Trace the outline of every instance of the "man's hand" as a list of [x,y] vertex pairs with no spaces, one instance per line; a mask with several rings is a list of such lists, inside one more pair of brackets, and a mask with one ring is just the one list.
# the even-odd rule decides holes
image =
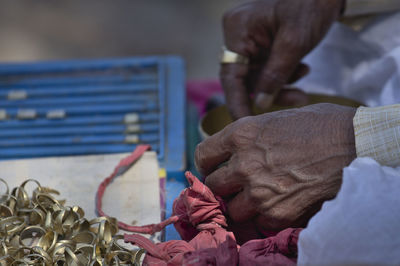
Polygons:
[[318,104],[296,109],[287,110],[255,116],[243,118],[231,124],[218,133],[208,138],[198,145],[195,154],[195,163],[200,173],[206,176],[206,185],[216,194],[228,200],[228,214],[235,222],[241,222],[256,218],[257,223],[262,229],[277,230],[293,226],[304,226],[310,217],[318,211],[323,201],[333,198],[339,190],[341,182],[342,169],[346,166],[356,157],[353,119],[356,109],[332,104]]
[[302,58],[319,43],[331,25],[339,16],[345,0],[263,0],[244,4],[226,12],[223,18],[224,41],[227,49],[250,58],[250,64],[221,64],[220,76],[225,92],[227,103],[232,116],[236,119],[250,114],[250,94],[255,93],[255,101],[259,108],[268,108],[277,97],[281,103],[291,104],[296,103],[304,103],[308,99],[299,91],[280,91],[287,84],[295,81],[308,73],[308,67],[300,63]]

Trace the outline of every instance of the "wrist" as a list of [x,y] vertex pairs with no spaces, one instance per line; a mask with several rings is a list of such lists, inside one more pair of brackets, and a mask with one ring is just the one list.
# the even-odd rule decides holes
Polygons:
[[[337,155],[341,154],[345,158],[346,163],[343,164],[342,167],[348,166],[357,156],[355,135],[354,131],[353,120],[357,110],[356,108],[340,106],[342,110],[338,114],[338,121],[335,127],[336,133],[336,140],[331,144],[337,147],[342,147],[338,151]],[[335,148],[332,149],[336,150]]]

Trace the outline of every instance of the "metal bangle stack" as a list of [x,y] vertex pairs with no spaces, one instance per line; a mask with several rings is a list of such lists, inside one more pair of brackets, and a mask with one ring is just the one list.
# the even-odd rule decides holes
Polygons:
[[[117,235],[118,229],[116,218],[100,217],[90,220],[85,219],[83,210],[78,206],[69,207],[65,206],[63,201],[55,199],[54,195],[60,195],[57,191],[50,188],[42,187],[38,181],[29,179],[10,191],[7,182],[0,178],[0,181],[5,184],[6,192],[0,196],[0,265],[110,265],[140,265],[140,259],[145,250],[140,249],[128,250],[120,245],[118,241],[123,241],[123,235]],[[33,182],[37,185],[30,198],[24,186],[29,182]]]

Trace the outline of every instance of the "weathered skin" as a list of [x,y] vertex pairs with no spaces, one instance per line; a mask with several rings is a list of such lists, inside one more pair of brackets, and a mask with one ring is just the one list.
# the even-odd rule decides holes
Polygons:
[[304,226],[308,220],[320,207],[323,201],[333,198],[337,193],[341,184],[342,169],[349,164],[356,157],[354,132],[352,120],[355,114],[356,109],[332,104],[318,104],[300,108],[242,118],[231,124],[218,133],[208,138],[198,145],[195,154],[195,163],[200,173],[206,176],[206,185],[216,194],[228,200],[228,214],[234,221],[241,222],[256,218],[258,224],[262,229],[273,230],[279,230],[289,227]]
[[291,104],[296,103],[304,104],[308,100],[300,90],[280,90],[288,84],[295,81],[308,73],[308,67],[300,63],[301,59],[317,45],[324,36],[332,24],[339,16],[344,4],[344,0],[264,0],[246,3],[226,12],[223,18],[224,44],[230,50],[250,58],[250,65],[240,64],[221,64],[220,78],[225,91],[227,103],[232,116],[237,119],[251,114],[250,109],[250,94],[255,93],[255,102],[259,107],[266,108],[275,100],[281,103]]

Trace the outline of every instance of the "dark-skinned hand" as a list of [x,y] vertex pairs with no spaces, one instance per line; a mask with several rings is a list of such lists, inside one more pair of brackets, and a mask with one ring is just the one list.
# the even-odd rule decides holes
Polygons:
[[280,230],[288,227],[305,226],[310,217],[317,212],[324,201],[335,197],[341,185],[342,169],[350,163],[356,157],[353,121],[356,109],[332,104],[318,104],[304,107],[242,118],[227,126],[223,130],[208,138],[198,145],[195,154],[195,163],[200,173],[206,176],[206,184],[215,194],[224,198],[227,202],[228,214],[233,221],[242,223],[248,221],[255,221],[259,228],[265,230]]
[[344,4],[344,0],[261,0],[243,4],[225,13],[223,19],[224,42],[227,49],[250,58],[250,64],[231,63],[227,64],[221,64],[220,75],[221,82],[224,89],[228,107],[233,118],[237,119],[251,114],[250,103],[250,95],[254,95],[256,104],[259,108],[266,109],[274,102],[281,104],[290,105],[296,104],[303,105],[308,102],[306,95],[297,89],[282,90],[286,85],[295,81],[308,73],[308,67],[301,63],[301,59],[319,43],[335,20],[339,17]]

